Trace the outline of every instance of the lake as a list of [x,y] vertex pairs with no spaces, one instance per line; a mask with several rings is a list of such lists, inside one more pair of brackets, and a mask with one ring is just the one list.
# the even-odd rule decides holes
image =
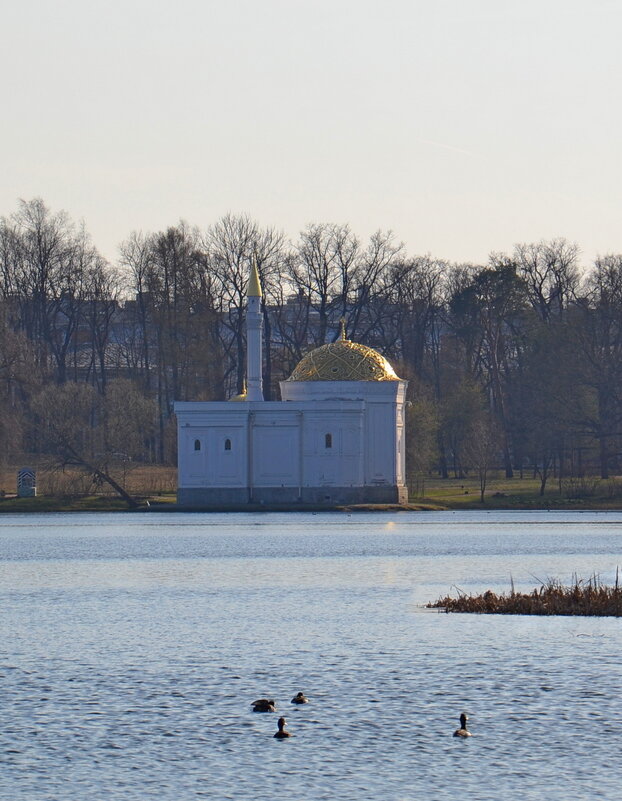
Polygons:
[[[613,618],[448,615],[422,607],[456,587],[469,593],[486,590],[531,589],[550,576],[569,581],[574,573],[612,583],[622,559],[622,513],[512,512],[183,514],[182,513],[1,515],[0,519],[0,718],[0,797],[17,801],[268,799],[364,801],[547,799],[620,799],[619,759],[622,742],[622,622]],[[259,697],[275,698],[293,738],[274,740],[278,715],[252,713],[250,702]],[[473,736],[465,740],[451,737],[464,710]],[[289,700],[302,689],[311,703],[297,708]]]

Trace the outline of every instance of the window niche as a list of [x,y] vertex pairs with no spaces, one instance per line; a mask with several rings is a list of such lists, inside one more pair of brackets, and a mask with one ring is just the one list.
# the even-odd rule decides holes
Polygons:
[[195,439],[194,444],[194,451],[201,451],[201,442],[199,439]]
[[232,449],[232,444],[230,439],[226,438],[224,442],[224,450],[227,451],[231,451]]
[[330,433],[326,433],[325,436],[325,448],[328,449],[332,448],[332,434]]

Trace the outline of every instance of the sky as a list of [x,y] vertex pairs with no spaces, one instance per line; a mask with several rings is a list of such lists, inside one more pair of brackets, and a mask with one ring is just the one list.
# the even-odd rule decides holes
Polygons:
[[622,252],[622,104],[619,97],[622,84],[622,0],[175,0],[5,0],[0,31],[2,98],[0,102],[0,217],[16,212],[19,200],[41,197],[53,211],[65,210],[75,222],[83,220],[98,249],[114,263],[120,243],[134,231],[160,231],[183,220],[204,229],[227,213],[248,214],[261,225],[281,229],[293,241],[308,223],[347,223],[363,240],[379,229],[391,229],[412,255],[427,254],[457,262],[485,263],[491,251],[510,252],[515,243],[562,237],[579,244],[586,266],[599,254]]

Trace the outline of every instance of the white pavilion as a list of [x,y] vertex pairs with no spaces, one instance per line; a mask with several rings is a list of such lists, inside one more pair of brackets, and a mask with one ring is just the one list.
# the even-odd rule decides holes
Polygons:
[[373,349],[347,340],[343,326],[340,340],[312,350],[302,359],[288,379],[279,383],[282,401],[264,401],[262,389],[262,293],[257,268],[253,267],[247,290],[247,392],[226,402],[175,402],[178,425],[178,504],[187,507],[222,506],[248,504],[311,504],[406,503],[404,411],[407,382],[398,378],[388,361]]

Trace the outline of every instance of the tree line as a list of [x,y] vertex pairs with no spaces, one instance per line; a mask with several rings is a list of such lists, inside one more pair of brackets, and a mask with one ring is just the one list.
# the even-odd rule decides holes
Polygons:
[[0,219],[0,447],[5,461],[26,454],[41,454],[96,471],[114,457],[171,464],[176,453],[172,409],[173,400],[223,400],[243,390],[245,365],[245,291],[251,263],[256,260],[264,290],[264,382],[266,399],[278,399],[278,382],[286,378],[306,352],[338,337],[339,320],[344,317],[349,338],[378,349],[408,381],[408,470],[410,477],[435,471],[444,478],[501,466],[507,477],[528,471],[540,477],[542,492],[551,475],[581,476],[587,472],[606,477],[619,470],[622,414],[622,255],[607,254],[582,271],[578,246],[563,239],[516,245],[510,253],[491,253],[486,264],[456,264],[429,255],[411,256],[391,232],[379,231],[362,242],[346,224],[310,223],[293,243],[275,228],[263,228],[247,216],[230,214],[201,230],[182,222],[157,233],[133,233],[121,244],[115,265],[102,258],[83,227],[36,199],[20,203],[15,212]]

